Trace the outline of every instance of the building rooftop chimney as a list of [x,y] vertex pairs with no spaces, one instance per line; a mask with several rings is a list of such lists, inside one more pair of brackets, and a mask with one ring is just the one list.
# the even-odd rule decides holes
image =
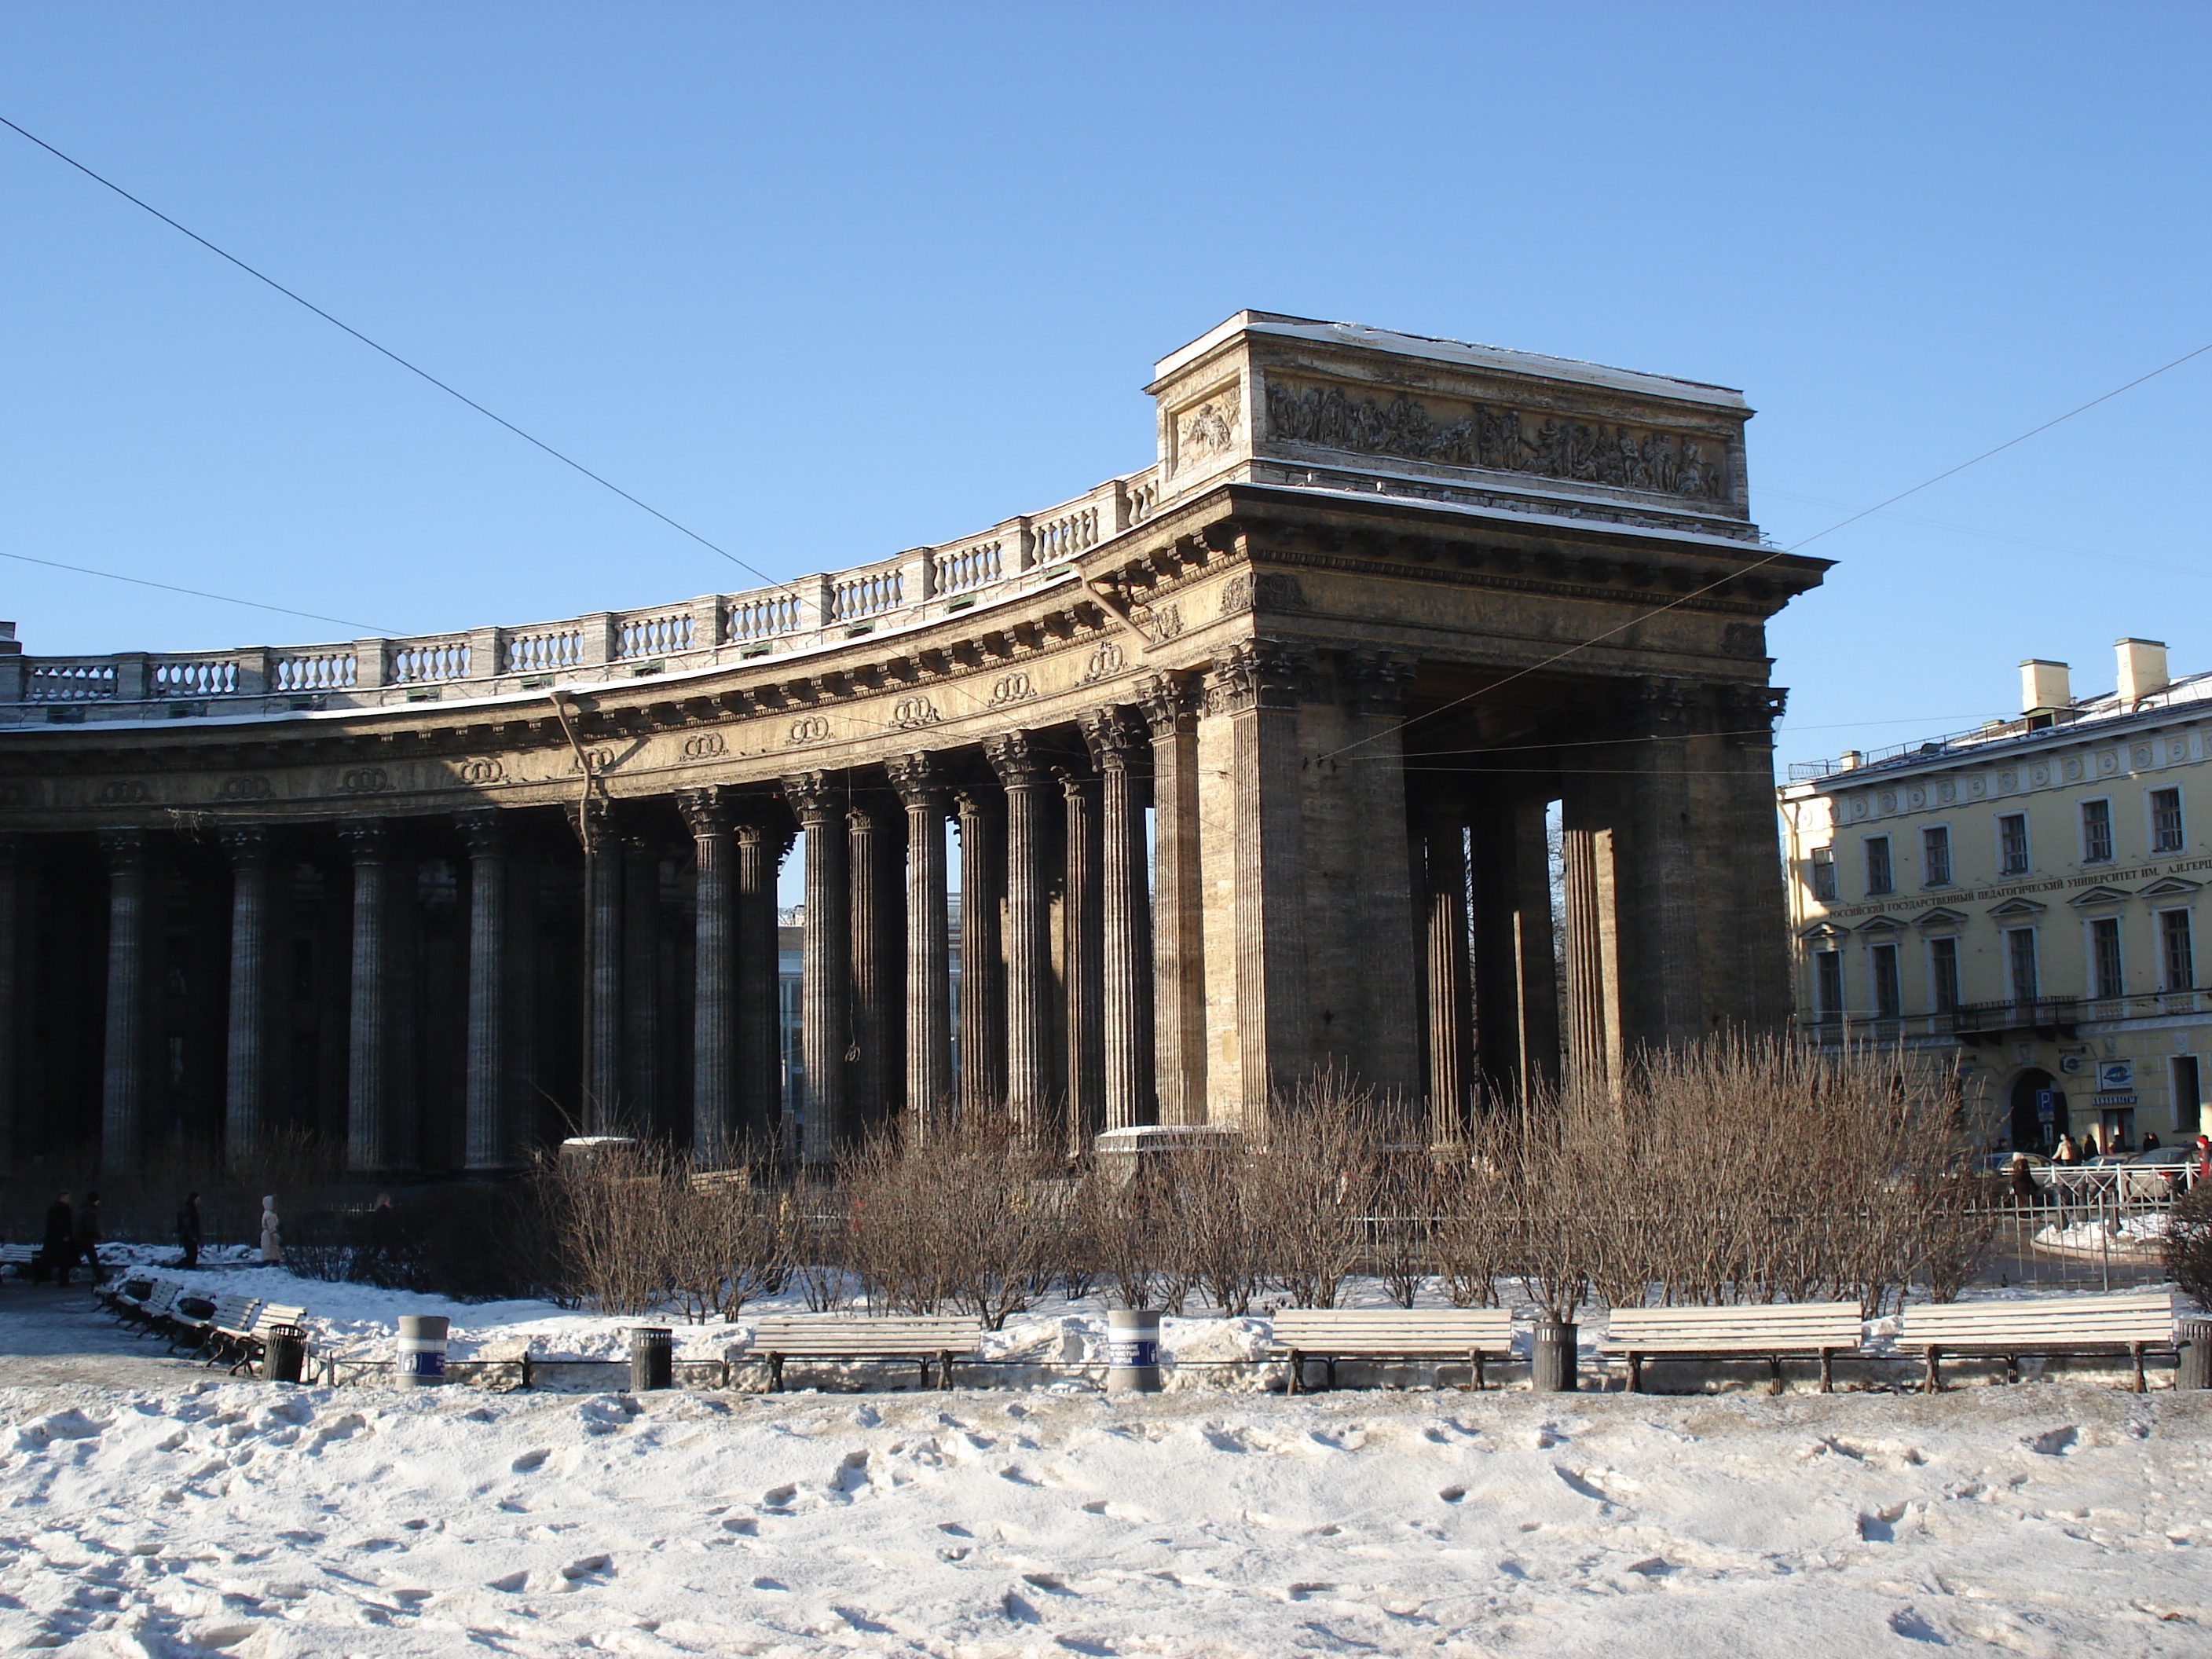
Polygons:
[[2168,684],[2166,646],[2164,642],[2124,637],[2115,642],[2118,662],[2118,695],[2122,702],[2130,704],[2142,698],[2165,689]]
[[2021,662],[2022,714],[2046,713],[2068,706],[2071,701],[2069,664],[2032,659]]

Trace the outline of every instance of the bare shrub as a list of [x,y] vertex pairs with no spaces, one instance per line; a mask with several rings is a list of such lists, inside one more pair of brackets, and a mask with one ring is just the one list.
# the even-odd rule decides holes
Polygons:
[[2166,1272],[2200,1308],[2212,1312],[2212,1182],[2199,1181],[2169,1212],[2167,1231],[2160,1247]]
[[1334,1307],[1344,1279],[1361,1265],[1382,1158],[1397,1123],[1385,1115],[1372,1095],[1329,1072],[1273,1102],[1267,1143],[1246,1161],[1247,1208],[1266,1279],[1298,1307]]
[[1168,1271],[1182,1287],[1184,1298],[1193,1291],[1202,1292],[1224,1316],[1243,1316],[1265,1281],[1264,1221],[1250,1177],[1257,1156],[1239,1137],[1218,1145],[1197,1145],[1172,1151],[1164,1159],[1174,1194]]

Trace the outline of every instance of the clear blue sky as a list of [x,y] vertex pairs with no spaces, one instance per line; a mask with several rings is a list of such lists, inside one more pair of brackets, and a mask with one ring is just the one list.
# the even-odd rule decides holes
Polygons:
[[[2203,7],[1346,6],[32,5],[0,9],[0,111],[684,522],[777,575],[857,562],[1057,501],[1151,458],[1150,363],[1243,306],[1346,319],[1718,381],[1748,392],[1754,507],[1768,532],[1790,543],[2211,339],[2212,12]],[[0,441],[0,549],[201,586],[400,631],[524,622],[750,585],[750,579],[424,386],[3,130],[0,134],[0,299],[7,392]],[[2069,659],[2078,690],[2109,688],[2117,635],[2166,638],[2177,672],[2212,667],[2203,503],[2211,355],[1818,545],[1839,568],[1772,630],[1778,681],[1793,688],[1784,760],[1929,735],[2013,708],[2020,657]],[[0,562],[0,606],[34,653],[346,638],[355,631]]]

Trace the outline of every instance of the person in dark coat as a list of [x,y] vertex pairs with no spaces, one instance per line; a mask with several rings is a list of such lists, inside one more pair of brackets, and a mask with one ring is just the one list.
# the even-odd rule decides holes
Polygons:
[[61,1285],[67,1285],[75,1255],[76,1228],[70,1194],[64,1191],[46,1214],[42,1248],[37,1276],[42,1280],[50,1275],[58,1275]]
[[2037,1203],[2039,1191],[2026,1155],[2015,1152],[2009,1164],[2009,1185],[2011,1196],[2016,1206],[2029,1206]]
[[177,1213],[174,1229],[183,1254],[178,1266],[185,1269],[196,1268],[198,1253],[204,1241],[204,1231],[199,1193],[196,1190],[190,1193]]
[[88,1193],[84,1205],[77,1211],[76,1218],[75,1255],[70,1264],[73,1268],[76,1260],[82,1259],[89,1267],[95,1287],[104,1281],[105,1272],[97,1253],[97,1246],[100,1238],[99,1206],[100,1195],[95,1191]]

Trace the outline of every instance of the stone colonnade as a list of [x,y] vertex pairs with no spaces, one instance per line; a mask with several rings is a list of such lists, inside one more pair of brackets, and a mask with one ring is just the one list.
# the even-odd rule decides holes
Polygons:
[[[246,1158],[280,1129],[318,1128],[359,1175],[509,1169],[560,1132],[654,1133],[713,1158],[747,1143],[817,1164],[896,1118],[921,1134],[994,1111],[1078,1152],[1104,1129],[1263,1122],[1279,1093],[1327,1067],[1425,1109],[1437,1143],[1568,1070],[1613,1077],[1638,1044],[1699,1036],[1717,1007],[1759,1009],[1768,900],[1754,872],[1699,861],[1716,830],[1753,845],[1771,752],[1764,740],[1723,741],[1714,725],[1762,731],[1771,703],[1637,682],[1613,736],[1550,773],[1407,763],[1401,700],[1413,665],[1371,653],[1325,653],[1261,638],[1218,652],[1207,671],[1143,677],[1067,720],[871,755],[866,760],[613,800],[598,791],[569,812],[474,805],[456,815],[222,821],[208,832],[118,828],[99,833],[104,915],[76,919],[99,937],[98,998],[96,1125],[105,1163],[127,1170],[172,1142],[175,1099],[209,1079],[195,1125]],[[37,1091],[56,1091],[61,1062],[23,1063],[37,962],[20,935],[41,836],[6,836],[0,854],[0,1139],[20,1149]],[[779,1000],[778,871],[802,836],[805,908],[797,1052],[787,1053]],[[1546,815],[1562,812],[1557,891]]]

